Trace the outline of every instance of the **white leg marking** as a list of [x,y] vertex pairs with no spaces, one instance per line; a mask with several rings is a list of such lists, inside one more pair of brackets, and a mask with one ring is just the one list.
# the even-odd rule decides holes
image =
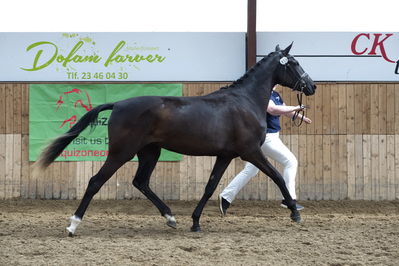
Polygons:
[[75,215],[71,217],[70,218],[71,223],[69,227],[66,228],[69,233],[74,234],[78,225],[79,225],[82,220],[76,216]]
[[174,216],[171,216],[167,214],[164,215],[164,216],[167,220],[168,221],[176,223],[176,220]]

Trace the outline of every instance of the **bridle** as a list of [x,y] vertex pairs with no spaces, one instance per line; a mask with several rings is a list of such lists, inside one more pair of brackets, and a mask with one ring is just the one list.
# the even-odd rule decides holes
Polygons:
[[[308,108],[308,107],[302,104],[303,91],[305,86],[306,86],[303,81],[305,80],[302,80],[306,77],[308,77],[308,75],[305,71],[300,77],[295,84],[293,89],[295,90],[297,86],[297,84],[300,84],[300,90],[296,90],[300,92],[298,93],[297,94],[298,105],[301,106],[301,110],[295,111],[295,112],[292,118],[293,124],[298,127],[300,127],[302,124],[304,119],[305,113],[305,109]],[[296,122],[296,118],[300,115],[298,114],[301,114],[301,119],[299,123]]]
[[[293,124],[299,128],[302,124],[304,119],[305,113],[305,109],[309,107],[303,105],[302,103],[303,91],[306,85],[304,81],[304,78],[308,77],[308,75],[305,71],[303,74],[297,77],[297,80],[292,90],[297,91],[298,91],[297,95],[298,105],[301,106],[301,110],[295,111],[295,112],[292,118]],[[280,63],[285,66],[284,67],[284,76],[286,76],[287,70],[288,69],[290,69],[293,74],[296,75],[296,72],[287,67],[289,64],[288,57],[284,57],[280,59]],[[300,115],[298,114],[301,114],[301,119],[299,123],[296,122],[296,118]]]

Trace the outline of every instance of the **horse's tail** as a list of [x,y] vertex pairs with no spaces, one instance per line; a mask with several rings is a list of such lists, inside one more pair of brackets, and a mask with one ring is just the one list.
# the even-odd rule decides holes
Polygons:
[[54,140],[43,150],[35,164],[35,169],[37,166],[37,170],[43,170],[48,167],[75,138],[85,129],[93,122],[97,119],[99,113],[105,110],[112,110],[115,104],[111,103],[108,103],[106,104],[100,105],[91,110],[82,116],[80,120],[67,132]]

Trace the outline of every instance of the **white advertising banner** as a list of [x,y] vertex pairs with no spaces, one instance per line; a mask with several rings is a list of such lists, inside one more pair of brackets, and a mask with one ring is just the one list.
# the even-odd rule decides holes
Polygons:
[[290,54],[294,55],[303,67],[315,81],[376,81],[399,82],[399,32],[386,33],[376,32],[259,32],[257,35],[257,54],[259,59],[264,55],[274,50],[278,43],[282,49],[294,42]]
[[238,79],[245,71],[245,33],[111,33],[0,33],[0,81],[144,81],[230,81]]

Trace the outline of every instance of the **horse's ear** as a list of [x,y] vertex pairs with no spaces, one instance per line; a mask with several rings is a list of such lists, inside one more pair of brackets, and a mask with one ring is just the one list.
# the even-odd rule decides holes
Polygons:
[[281,51],[281,50],[279,46],[280,45],[276,45],[275,51],[277,51],[275,52]]
[[288,55],[292,47],[293,43],[293,41],[289,46],[282,51],[282,52],[286,57]]

